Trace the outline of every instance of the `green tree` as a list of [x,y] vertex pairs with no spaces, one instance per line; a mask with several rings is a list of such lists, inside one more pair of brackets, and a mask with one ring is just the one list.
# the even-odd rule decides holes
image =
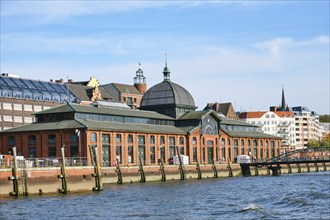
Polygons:
[[316,139],[310,139],[307,144],[308,147],[320,147],[320,141],[319,141]]
[[324,114],[326,115],[320,115],[319,117],[319,121],[322,123],[330,123],[330,115],[328,114]]
[[319,145],[324,146],[330,146],[330,137],[326,138],[324,138],[321,140],[321,144]]

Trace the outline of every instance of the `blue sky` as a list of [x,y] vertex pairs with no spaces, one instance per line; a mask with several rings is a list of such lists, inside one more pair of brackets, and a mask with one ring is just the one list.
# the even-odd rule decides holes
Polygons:
[[140,1],[11,1],[1,0],[1,73],[9,73],[18,75],[22,78],[30,78],[43,80],[58,79],[72,79],[76,81],[88,80],[90,76],[94,76],[103,84],[114,82],[132,84],[139,61],[145,74],[149,88],[164,79],[162,74],[166,52],[172,81],[185,87],[193,96],[200,110],[209,102],[232,102],[237,111],[267,111],[270,106],[280,104],[282,86],[284,86],[287,103],[291,106],[304,105],[320,114],[329,114],[329,86],[330,80],[329,65],[329,1]]

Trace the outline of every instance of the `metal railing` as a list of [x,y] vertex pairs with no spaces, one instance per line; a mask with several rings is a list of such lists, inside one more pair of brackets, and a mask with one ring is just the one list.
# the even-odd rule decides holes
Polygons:
[[[62,163],[62,158],[27,158],[23,159],[19,159],[17,160],[17,164],[18,168],[22,168],[27,167],[25,168],[40,167],[61,167]],[[65,166],[70,167],[76,167],[87,166],[88,163],[87,158],[79,158],[73,157],[71,158],[65,158]],[[9,158],[0,160],[0,169],[7,168],[13,168],[14,164],[13,159],[7,159]]]

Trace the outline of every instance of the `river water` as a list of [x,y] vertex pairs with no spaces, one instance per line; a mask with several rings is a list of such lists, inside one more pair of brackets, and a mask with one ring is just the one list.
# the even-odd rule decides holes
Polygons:
[[119,185],[105,185],[102,192],[53,196],[41,196],[13,199],[1,199],[0,219],[167,219],[253,219],[330,219],[330,171],[325,172],[318,172],[273,176],[242,177],[178,181],[172,181],[148,183],[138,183]]

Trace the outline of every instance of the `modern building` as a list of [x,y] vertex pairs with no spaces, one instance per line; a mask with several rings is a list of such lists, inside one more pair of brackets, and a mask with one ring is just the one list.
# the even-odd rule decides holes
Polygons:
[[293,113],[294,113],[295,117],[296,147],[298,149],[306,147],[309,140],[313,139],[317,140],[321,140],[322,136],[322,129],[320,129],[319,117],[314,111],[310,111],[307,107],[303,106],[296,106],[298,107],[294,107],[290,108]]
[[319,117],[315,112],[308,109],[307,107],[303,106],[290,107],[286,104],[284,90],[282,87],[282,100],[280,106],[273,106],[269,109],[275,113],[280,112],[287,112],[289,111],[293,113],[295,118],[295,123],[294,127],[295,133],[294,135],[295,139],[295,149],[300,149],[306,147],[309,140],[313,139],[320,140],[323,136],[322,132],[323,128],[320,128]]
[[269,112],[263,111],[257,112],[243,112],[238,115],[241,121],[254,125],[256,125],[259,127],[258,130],[267,134],[277,136],[282,138],[281,145],[283,150],[294,150],[296,146],[296,141],[295,120],[295,116],[292,112],[288,111],[274,111],[276,112],[268,111]]
[[67,86],[60,83],[48,82],[21,78],[15,75],[3,74],[0,77],[0,131],[21,125],[34,122],[34,118],[31,113],[48,109],[66,102],[70,102],[75,103],[79,101],[71,91],[67,87]]
[[256,131],[258,126],[219,117],[218,113],[213,110],[201,111],[195,111],[196,107],[194,100],[190,93],[180,85],[171,82],[168,68],[166,63],[163,73],[164,80],[149,89],[141,99],[141,110],[130,109],[123,107],[98,104],[88,105],[81,105],[73,103],[68,103],[49,109],[34,113],[37,120],[33,123],[17,127],[0,132],[0,153],[11,153],[12,147],[16,146],[19,155],[29,158],[50,158],[60,157],[60,149],[64,146],[66,156],[76,158],[82,157],[90,161],[89,146],[97,147],[99,158],[103,166],[113,166],[112,162],[117,160],[123,165],[137,165],[141,159],[146,165],[157,164],[160,159],[167,163],[171,163],[173,156],[178,154],[177,150],[182,154],[189,156],[189,163],[207,163],[223,161],[235,161],[237,155],[250,154],[254,159],[263,158],[268,158],[278,155],[281,151],[281,138]]

